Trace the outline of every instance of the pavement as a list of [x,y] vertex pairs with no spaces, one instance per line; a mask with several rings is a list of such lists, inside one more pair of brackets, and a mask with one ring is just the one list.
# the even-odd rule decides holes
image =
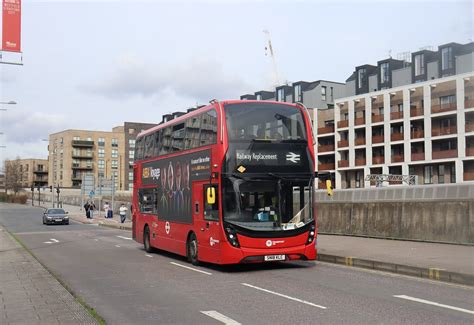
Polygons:
[[97,322],[89,313],[59,282],[53,275],[49,272],[0,225],[0,324],[97,324]]

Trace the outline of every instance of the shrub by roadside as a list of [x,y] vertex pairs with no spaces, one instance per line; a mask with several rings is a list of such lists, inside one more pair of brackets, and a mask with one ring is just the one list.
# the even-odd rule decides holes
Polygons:
[[12,194],[0,193],[0,202],[12,203],[25,204],[26,204],[28,197],[26,194],[15,194],[17,195]]

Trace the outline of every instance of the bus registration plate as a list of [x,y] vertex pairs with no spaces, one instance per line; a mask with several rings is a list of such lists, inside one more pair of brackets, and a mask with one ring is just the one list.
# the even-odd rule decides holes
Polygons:
[[286,259],[286,256],[284,255],[267,255],[265,256],[264,257],[264,261],[281,261]]

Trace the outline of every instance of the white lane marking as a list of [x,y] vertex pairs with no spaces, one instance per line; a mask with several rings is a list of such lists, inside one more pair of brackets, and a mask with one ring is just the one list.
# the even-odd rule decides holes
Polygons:
[[95,241],[99,241],[99,239],[94,239]]
[[50,240],[56,243],[60,241],[59,240],[52,238]]
[[152,258],[154,256],[147,254],[145,256]]
[[466,313],[470,314],[474,314],[474,311],[461,308],[453,306],[442,304],[435,302],[404,295],[394,295],[394,297],[402,299],[404,299],[417,302],[435,306],[449,309]]
[[53,242],[47,241],[43,243],[49,244],[53,244],[51,243]]
[[128,237],[121,236],[117,236],[115,237],[121,238],[127,240],[132,240],[132,238]]
[[211,273],[197,269],[187,266],[173,262],[170,262],[171,264],[184,268],[194,271],[202,273],[208,275],[212,275],[212,273]]
[[114,246],[120,248],[122,246],[118,245],[116,245]]
[[238,322],[216,311],[212,310],[208,311],[202,311],[200,312],[223,323],[227,325],[240,325],[242,324]]
[[327,307],[315,304],[298,298],[296,298],[279,293],[262,288],[245,283],[241,283],[242,285],[259,290],[265,292],[279,296],[285,298],[298,302],[309,305],[315,307],[323,309],[327,309]]

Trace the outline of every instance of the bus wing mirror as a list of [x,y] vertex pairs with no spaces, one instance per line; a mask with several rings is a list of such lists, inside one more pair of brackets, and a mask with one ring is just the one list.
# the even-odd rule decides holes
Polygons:
[[215,204],[216,200],[216,193],[215,188],[211,186],[212,187],[208,187],[206,191],[206,200],[208,205],[212,205]]
[[327,194],[328,196],[332,196],[333,195],[333,191],[332,184],[331,180],[327,179],[329,180],[326,180],[326,186]]

